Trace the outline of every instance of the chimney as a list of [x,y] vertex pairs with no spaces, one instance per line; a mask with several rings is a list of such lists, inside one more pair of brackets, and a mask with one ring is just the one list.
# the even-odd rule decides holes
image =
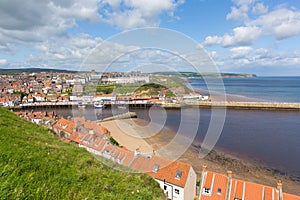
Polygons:
[[227,171],[227,176],[228,178],[232,178],[232,171],[230,170]]
[[156,153],[156,152],[153,148],[153,154],[155,157]]
[[139,147],[135,149],[137,150],[134,151],[134,156],[138,156],[140,154],[140,150]]
[[282,181],[280,180],[278,180],[277,184],[277,188],[278,190],[282,190]]
[[206,172],[207,170],[207,166],[208,165],[204,164],[202,166],[202,172]]
[[230,198],[230,193],[232,186],[232,171],[230,170],[228,170],[227,173],[228,182],[226,192],[226,199],[229,200]]
[[282,181],[280,180],[278,180],[277,185],[277,190],[279,190],[279,192],[280,200],[283,200],[282,185]]

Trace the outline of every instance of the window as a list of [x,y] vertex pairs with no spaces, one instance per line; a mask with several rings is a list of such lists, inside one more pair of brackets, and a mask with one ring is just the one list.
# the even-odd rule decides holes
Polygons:
[[217,193],[219,196],[221,193],[221,188],[218,188]]
[[210,188],[204,188],[204,194],[210,194]]
[[179,189],[175,189],[175,194],[179,194]]
[[233,199],[236,200],[240,200],[242,199],[236,198]]
[[180,179],[182,175],[182,171],[178,170],[176,170],[176,173],[175,178],[179,180]]
[[164,186],[164,190],[167,190],[167,186],[165,184]]

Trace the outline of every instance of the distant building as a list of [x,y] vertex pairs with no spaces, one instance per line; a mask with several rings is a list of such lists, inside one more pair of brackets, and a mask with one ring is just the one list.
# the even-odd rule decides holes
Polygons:
[[150,81],[150,75],[148,74],[144,74],[140,72],[131,72],[127,73],[116,72],[108,74],[103,74],[101,77],[101,83],[106,84],[125,84],[142,83],[149,83]]
[[73,88],[73,94],[78,95],[82,94],[84,89],[82,84],[78,83],[76,83]]

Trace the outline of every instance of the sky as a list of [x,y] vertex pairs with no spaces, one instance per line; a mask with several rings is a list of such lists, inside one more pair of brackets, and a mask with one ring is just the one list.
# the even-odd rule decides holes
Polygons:
[[[164,40],[170,40],[169,45],[184,48],[185,42],[192,44],[207,55],[221,72],[244,73],[256,74],[260,76],[300,76],[300,1],[263,0],[45,0],[41,1],[31,0],[24,1],[16,0],[0,0],[0,70],[6,68],[22,68],[33,67],[79,70],[90,57],[97,58],[103,65],[107,65],[119,55],[119,63],[135,64],[140,65],[146,61],[167,65],[169,61],[171,66],[178,66],[178,70],[187,71],[182,60],[191,61],[192,64],[204,61],[200,56],[187,51],[178,51],[171,47],[167,53],[159,50],[145,50],[155,38],[143,32],[135,31],[148,27],[162,30],[162,36],[158,43],[153,44],[154,47]],[[163,35],[168,33],[174,36],[169,38]],[[181,35],[181,39],[176,39],[175,35]],[[92,52],[97,52],[96,56],[90,56]],[[136,39],[145,43],[137,43]],[[139,50],[139,54],[133,53]],[[149,62],[144,65],[149,66]]]

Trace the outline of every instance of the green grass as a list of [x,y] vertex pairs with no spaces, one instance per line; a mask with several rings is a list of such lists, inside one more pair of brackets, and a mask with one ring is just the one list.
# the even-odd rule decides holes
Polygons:
[[157,84],[162,85],[166,88],[170,90],[173,94],[169,94],[170,96],[168,97],[172,97],[174,93],[177,96],[183,96],[183,95],[191,93],[192,91],[191,89],[187,87],[187,80],[182,77],[176,76],[171,76],[157,75],[153,75],[151,76],[150,77],[150,81]]
[[115,87],[115,85],[113,84],[105,84],[89,85],[88,84],[84,86],[84,93],[87,94],[95,94],[93,93],[100,94],[110,94],[114,91]]
[[63,143],[47,129],[33,124],[22,119],[7,110],[0,108],[0,140],[1,144],[0,149],[0,199],[166,199],[158,184],[150,176],[143,174],[132,174],[111,169],[98,160],[84,149],[70,144]]

